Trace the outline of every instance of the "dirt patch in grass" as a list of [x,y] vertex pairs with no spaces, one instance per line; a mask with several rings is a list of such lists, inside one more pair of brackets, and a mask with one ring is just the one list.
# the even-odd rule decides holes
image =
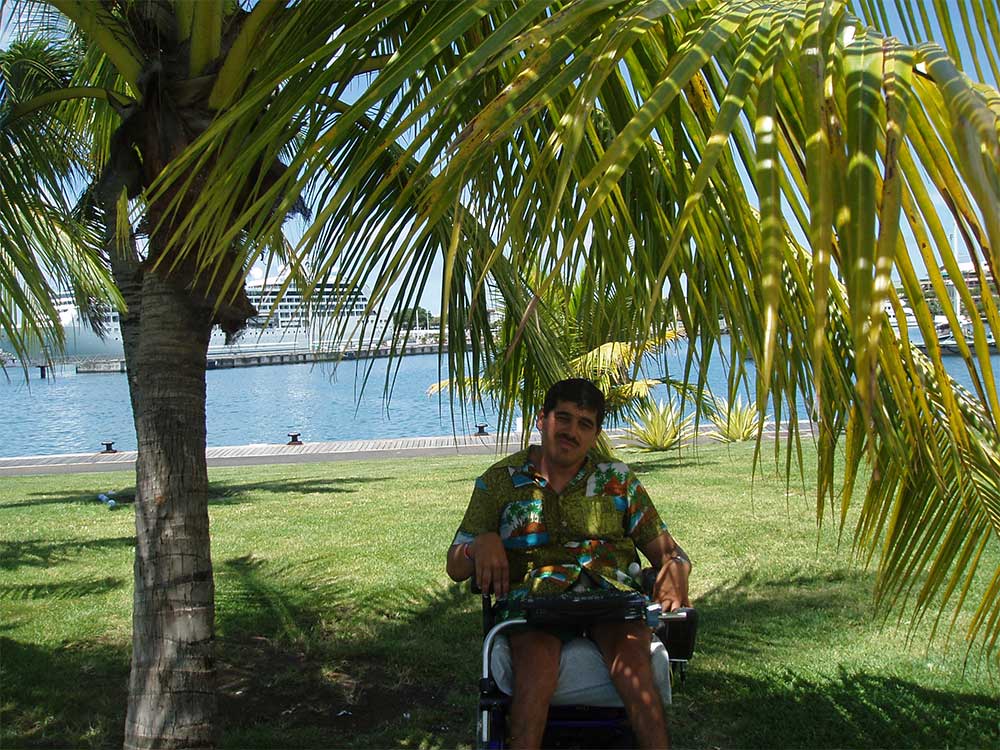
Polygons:
[[394,724],[407,720],[414,706],[431,705],[441,698],[435,691],[419,685],[411,685],[400,679],[400,675],[371,656],[332,661],[326,655],[293,649],[262,637],[237,642],[227,641],[219,646],[218,677],[219,722],[222,735],[265,727],[281,731],[308,729],[336,736],[355,736],[384,731]]

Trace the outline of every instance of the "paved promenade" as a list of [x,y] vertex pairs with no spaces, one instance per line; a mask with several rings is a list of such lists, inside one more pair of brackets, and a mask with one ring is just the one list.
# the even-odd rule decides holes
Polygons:
[[[209,467],[319,462],[362,459],[479,454],[507,454],[520,448],[519,436],[513,435],[505,442],[496,435],[479,436],[466,435],[407,438],[316,442],[306,442],[300,445],[263,444],[223,447],[210,447],[205,451]],[[134,468],[136,451],[117,451],[113,453],[96,452],[92,453],[29,456],[0,458],[0,477],[7,476],[110,471],[124,471]],[[611,429],[604,432],[617,446],[626,438],[622,429]],[[804,436],[814,432],[815,426],[802,421],[799,426]],[[708,441],[709,427],[703,426],[701,433],[694,442]],[[774,438],[773,428],[765,428],[765,438]],[[532,443],[540,440],[536,430],[532,432]]]
[[[498,445],[496,436],[454,436],[320,442],[308,442],[301,445],[262,444],[226,447],[209,447],[206,452],[209,467],[312,462],[376,458],[392,458],[433,455],[481,454],[514,451],[520,445],[515,437],[510,443]],[[26,456],[0,459],[0,476],[132,470],[136,457],[136,451],[119,451],[114,453],[94,453]]]

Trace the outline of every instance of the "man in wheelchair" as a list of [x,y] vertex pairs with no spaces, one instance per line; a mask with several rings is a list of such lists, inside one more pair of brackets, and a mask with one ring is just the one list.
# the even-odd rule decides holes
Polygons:
[[[605,410],[604,394],[588,380],[568,378],[550,387],[537,422],[542,441],[495,464],[477,479],[471,499],[447,557],[447,572],[455,582],[475,577],[477,587],[498,597],[498,616],[502,621],[523,617],[526,604],[550,597],[567,597],[582,589],[609,593],[635,590],[636,549],[641,550],[657,571],[651,595],[667,612],[688,606],[689,559],[669,533],[636,475],[622,462],[600,460],[591,453],[600,432]],[[599,648],[641,747],[661,748],[669,746],[666,720],[650,662],[650,631],[644,620],[591,623],[584,632]],[[513,667],[509,739],[511,747],[539,747],[559,673],[560,654],[564,643],[581,634],[580,628],[520,625],[508,631]]]

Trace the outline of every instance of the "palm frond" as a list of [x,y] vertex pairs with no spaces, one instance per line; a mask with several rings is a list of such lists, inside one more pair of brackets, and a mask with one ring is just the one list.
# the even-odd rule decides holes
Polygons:
[[80,176],[78,140],[64,122],[46,117],[45,113],[23,118],[13,116],[18,104],[68,84],[72,75],[65,52],[53,43],[37,38],[14,43],[0,54],[0,197],[0,312],[0,331],[8,339],[16,355],[25,363],[34,352],[58,353],[63,345],[61,322],[53,300],[60,287],[76,287],[81,297],[112,298],[110,276],[98,252],[100,242],[88,226],[72,221],[68,197],[71,183]]

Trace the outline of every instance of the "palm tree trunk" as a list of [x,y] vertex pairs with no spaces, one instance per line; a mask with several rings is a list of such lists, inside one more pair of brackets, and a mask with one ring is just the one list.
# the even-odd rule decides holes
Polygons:
[[134,573],[133,647],[124,748],[191,748],[213,746],[216,707],[213,650],[214,638],[214,586],[211,560],[207,498],[205,391],[206,354],[212,323],[211,311],[191,302],[190,296],[150,272],[143,274],[138,336],[125,346],[138,446],[136,497],[136,553]]

